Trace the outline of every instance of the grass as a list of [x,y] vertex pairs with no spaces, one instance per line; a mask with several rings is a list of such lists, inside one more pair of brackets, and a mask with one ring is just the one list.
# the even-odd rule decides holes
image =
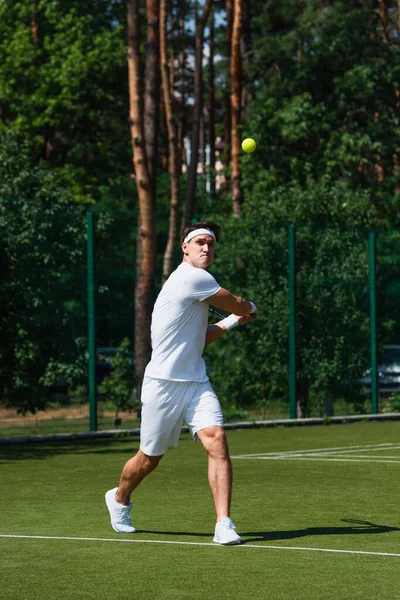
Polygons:
[[[50,435],[60,433],[68,433],[87,432],[89,428],[89,402],[79,403],[59,407],[53,406],[34,414],[28,413],[24,415],[17,413],[16,409],[0,407],[0,438],[35,435]],[[248,420],[277,420],[289,418],[289,404],[278,400],[269,400],[265,406],[256,406],[245,410],[235,407],[224,407],[224,419],[226,423]],[[131,429],[139,428],[140,424],[135,412],[128,411],[120,413],[121,423],[119,427],[114,424],[116,413],[112,408],[112,404],[99,401],[98,406],[98,430]],[[354,408],[339,397],[335,402],[335,415],[348,415],[354,413]],[[308,416],[317,417],[323,417],[323,412],[320,405],[316,405]]]
[[[60,433],[70,433],[85,432],[89,431],[89,403],[55,408],[49,408],[45,410],[39,411],[35,414],[28,413],[24,415],[18,414],[15,409],[0,409],[0,443],[2,438],[10,437],[36,435],[50,435]],[[115,410],[105,410],[100,402],[98,410],[98,430],[113,430],[117,428],[114,423],[116,415]],[[134,429],[139,427],[140,423],[135,412],[130,412],[126,411],[121,414],[122,420],[121,428],[128,429]]]
[[[231,431],[227,434],[232,457],[280,452],[272,458],[233,458],[234,488],[232,514],[245,543],[240,547],[225,548],[213,545],[214,514],[208,484],[205,452],[186,434],[182,435],[179,448],[168,452],[158,468],[135,492],[132,519],[138,530],[133,536],[119,536],[111,529],[104,503],[104,492],[117,484],[121,466],[138,448],[138,440],[76,442],[68,444],[44,444],[3,447],[1,457],[0,533],[12,535],[102,538],[107,541],[0,537],[1,600],[100,599],[137,600],[227,598],[243,599],[350,600],[400,600],[400,519],[399,512],[400,422],[378,422],[323,426]],[[300,450],[364,446],[350,451],[332,450],[329,456],[284,454]],[[350,551],[355,553],[324,552],[320,549]],[[376,444],[393,444],[387,450]]]

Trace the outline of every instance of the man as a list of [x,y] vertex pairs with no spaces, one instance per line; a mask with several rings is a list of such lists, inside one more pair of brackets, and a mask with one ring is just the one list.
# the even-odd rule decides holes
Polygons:
[[[206,270],[214,261],[215,245],[219,238],[220,227],[213,222],[201,222],[185,229],[182,242],[183,260],[164,285],[155,303],[151,324],[152,352],[151,360],[146,369],[142,389],[142,412],[140,448],[136,455],[128,461],[123,468],[118,487],[108,491],[105,497],[114,530],[120,533],[133,533],[135,529],[130,520],[131,494],[145,477],[155,469],[170,445],[177,447],[183,421],[187,424],[195,440],[200,440],[208,454],[208,475],[216,512],[216,522],[214,542],[225,545],[240,544],[241,540],[230,517],[232,470],[223,423],[221,406],[210,384],[202,354],[205,345],[216,340],[236,325],[247,323],[257,315],[257,309],[254,304],[223,289]],[[213,325],[208,325],[208,308],[210,304],[233,314]]]

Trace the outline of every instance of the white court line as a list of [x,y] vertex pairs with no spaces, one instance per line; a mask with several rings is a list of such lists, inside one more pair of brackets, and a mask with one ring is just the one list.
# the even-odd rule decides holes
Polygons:
[[[397,460],[374,459],[370,459],[366,457],[361,459],[353,458],[333,458],[322,456],[321,457],[308,455],[303,456],[298,456],[276,457],[258,457],[257,461],[258,460],[278,460],[317,461],[344,462],[376,463],[383,463],[400,464],[400,458]],[[245,459],[248,457],[240,457]]]
[[358,462],[389,463],[400,464],[400,457],[392,457],[398,460],[388,460],[384,457],[370,457],[364,456],[359,458],[353,457],[338,457],[326,455],[321,455],[323,456],[307,454],[305,455],[270,456],[264,456],[252,457],[244,455],[242,456],[233,456],[232,459],[253,460],[275,460],[279,461],[290,460],[316,460],[325,461],[348,462]]
[[[216,543],[199,542],[169,541],[159,540],[146,540],[114,538],[101,538],[79,537],[48,536],[26,535],[0,534],[0,538],[27,539],[55,540],[72,541],[87,541],[108,542],[131,543],[144,543],[157,544],[176,545],[216,547],[221,547]],[[400,554],[396,553],[377,552],[369,551],[360,551],[320,548],[308,547],[277,546],[256,544],[249,544],[245,543],[234,547],[239,548],[252,548],[278,550],[292,550],[337,553],[361,555],[388,556],[400,558]]]
[[383,447],[375,448],[371,447],[365,448],[359,448],[359,449],[350,447],[352,448],[345,450],[333,451],[328,449],[324,451],[318,451],[312,452],[302,451],[306,453],[320,455],[329,454],[333,454],[337,455],[344,454],[350,454],[356,452],[380,452],[388,450],[393,450],[400,449],[400,444],[395,444],[397,445],[392,445]]
[[[352,450],[347,452],[343,451],[336,452],[332,451],[326,452],[312,452],[298,453],[297,455],[323,456],[359,456],[363,453],[367,456],[376,456],[377,459],[384,455],[380,453],[390,450],[395,451],[400,449],[400,445],[399,448],[395,447],[395,448],[376,449],[372,449],[364,450],[363,449],[357,450]],[[394,456],[400,458],[400,452]],[[290,456],[290,454],[286,454],[288,455],[283,456]]]
[[[330,457],[335,457],[352,459],[354,458],[358,458],[367,460],[372,459],[376,459],[379,461],[382,459],[396,459],[396,461],[400,461],[400,455],[376,455],[378,456],[370,455],[361,455],[351,454],[347,455],[343,453],[338,453],[338,456],[334,453],[317,453],[313,454],[309,453],[311,454],[297,455],[293,458],[300,457],[323,457],[321,458]],[[284,458],[290,458],[289,454],[288,456]]]
[[324,456],[300,455],[292,456],[288,455],[289,456],[262,456],[254,457],[242,456],[230,457],[233,458],[247,460],[277,460],[284,461],[282,460],[312,461],[348,462],[373,463],[385,463],[400,464],[400,458],[397,460],[374,459],[366,457],[361,458],[363,459],[351,458],[332,458]]
[[361,449],[365,449],[367,451],[373,449],[377,450],[382,449],[384,450],[390,447],[394,446],[395,448],[400,447],[399,443],[383,443],[381,444],[358,445],[352,446],[333,447],[327,448],[321,448],[286,451],[282,451],[262,453],[258,453],[242,455],[235,456],[232,458],[238,458],[244,456],[249,457],[285,455],[290,454],[304,453],[325,452],[335,451],[339,450],[350,451]]
[[[346,455],[355,452],[378,452],[388,450],[393,450],[400,449],[400,445],[396,443],[386,443],[384,444],[380,444],[331,448],[326,448],[288,451],[282,452],[275,452],[252,454],[239,455],[231,456],[231,458],[238,459],[261,459],[282,460],[299,457],[321,457],[321,461],[324,456],[331,456]],[[377,458],[379,463],[381,458],[397,458],[397,456],[393,457],[382,457],[379,456],[370,458]]]

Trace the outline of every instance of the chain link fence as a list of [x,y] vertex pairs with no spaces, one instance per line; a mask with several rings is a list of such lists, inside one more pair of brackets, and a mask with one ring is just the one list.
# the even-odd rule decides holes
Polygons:
[[[230,272],[229,286],[236,283],[238,293],[251,294],[261,312],[254,329],[205,351],[211,379],[221,399],[227,421],[313,417],[329,418],[338,415],[400,412],[400,231],[371,232],[361,229],[316,228],[275,224],[263,241],[264,253],[243,261],[236,256],[237,272]],[[49,263],[39,259],[19,266],[19,256],[14,256],[15,266],[8,269],[0,284],[0,298],[3,307],[0,362],[2,385],[0,403],[0,438],[20,436],[86,432],[91,429],[112,430],[137,428],[139,401],[135,396],[134,351],[135,227],[122,215],[97,214],[94,241],[94,324],[93,333],[96,397],[95,406],[89,402],[90,378],[88,373],[90,304],[88,297],[90,275],[87,239],[89,228],[86,217],[81,219],[80,239],[70,253]],[[216,266],[217,280],[225,287],[223,268]]]

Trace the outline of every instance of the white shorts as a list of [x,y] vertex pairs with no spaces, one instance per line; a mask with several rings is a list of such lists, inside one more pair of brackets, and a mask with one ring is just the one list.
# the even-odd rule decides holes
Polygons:
[[177,447],[183,422],[185,421],[195,439],[198,431],[210,426],[223,425],[223,418],[220,403],[209,381],[200,383],[165,380],[145,377],[142,388],[142,403],[140,448],[144,454],[151,456],[164,455],[170,445]]

